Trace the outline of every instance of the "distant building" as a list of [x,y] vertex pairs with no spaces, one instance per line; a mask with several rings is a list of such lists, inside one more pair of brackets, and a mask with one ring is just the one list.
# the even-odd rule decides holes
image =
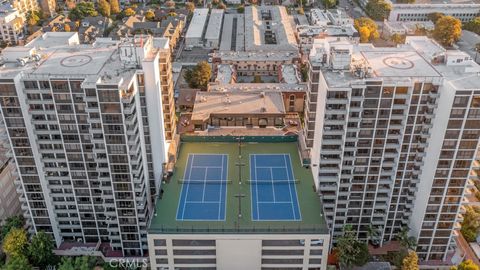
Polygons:
[[56,0],[38,0],[39,2],[40,8],[41,10],[46,16],[51,17],[52,17],[57,14],[56,11]]
[[11,157],[12,153],[10,148],[10,144],[5,126],[2,120],[0,120],[0,191],[0,225],[2,225],[3,221],[11,216],[22,215],[22,211],[19,197],[21,196],[16,190],[16,184],[19,180],[17,170],[15,164],[15,160]]
[[387,36],[391,36],[395,34],[400,35],[414,35],[418,31],[424,30],[427,31],[432,31],[435,27],[432,21],[424,21],[420,22],[414,21],[407,22],[409,21],[384,21],[383,28],[383,33]]
[[[391,0],[392,8],[388,20],[391,21],[429,21],[428,15],[436,12],[455,17],[459,19],[463,22],[467,22],[480,15],[480,0],[461,0],[457,1],[451,0],[429,0],[415,1],[415,3],[405,4],[397,3],[393,0]],[[367,0],[362,0],[361,4],[366,6]]]
[[207,28],[205,34],[205,46],[208,48],[212,48],[214,49],[219,47],[220,41],[220,36],[222,27],[224,11],[223,9],[212,9],[210,15]]
[[353,25],[345,25],[341,26],[333,25],[322,26],[312,25],[298,25],[297,28],[297,32],[299,43],[302,48],[307,50],[311,49],[315,39],[322,38],[330,36],[331,37],[347,37],[358,38],[359,36],[357,31]]
[[203,35],[206,25],[209,9],[203,8],[195,9],[188,29],[185,35],[185,46],[199,46],[203,45]]
[[14,45],[19,43],[24,37],[23,32],[23,28],[25,24],[25,19],[21,15],[17,9],[12,6],[9,2],[0,4],[0,42],[7,43]]
[[310,10],[310,21],[312,25],[322,26],[333,25],[339,25],[337,26],[346,25],[352,25],[354,21],[343,9],[334,9],[326,11],[322,9],[315,8]]
[[256,75],[265,76],[278,76],[282,65],[287,64],[294,64],[300,62],[300,57],[299,50],[295,34],[295,24],[292,16],[287,14],[285,7],[281,6],[249,6],[245,8],[245,14],[226,14],[224,22],[220,50],[212,54],[214,69],[220,64],[230,65],[235,69],[238,76],[251,76]]

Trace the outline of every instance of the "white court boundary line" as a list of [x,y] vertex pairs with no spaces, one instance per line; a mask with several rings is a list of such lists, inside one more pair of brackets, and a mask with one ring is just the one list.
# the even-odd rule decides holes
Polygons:
[[[223,187],[225,184],[225,194],[227,194],[227,190],[226,179],[228,175],[228,154],[201,154],[189,154],[186,167],[185,166],[184,176],[186,175],[188,169],[188,178],[191,179],[191,172],[193,168],[204,168],[205,170],[203,194],[202,195],[202,201],[191,201],[187,200],[190,183],[188,182],[185,197],[183,201],[183,207],[181,219],[175,219],[178,221],[226,221],[226,216],[222,219],[220,219],[222,201]],[[188,204],[195,204],[193,203],[200,204],[198,203],[209,204],[219,204],[219,209],[217,219],[185,219],[184,216],[187,203]],[[207,180],[206,181],[207,173],[209,168],[221,169],[221,173],[220,194],[218,201],[205,201],[204,198],[205,191]],[[195,156],[221,156],[222,166],[193,166]],[[179,213],[181,202],[182,202],[181,197],[185,185],[182,182],[182,188],[180,192],[180,196],[177,208],[177,218]],[[224,178],[224,160],[226,156],[227,161],[226,165],[227,173]],[[227,202],[225,197],[224,210],[226,212]],[[190,168],[187,164],[191,163]],[[225,180],[225,182],[222,181]]]
[[[276,201],[275,195],[274,188],[273,174],[272,169],[276,168],[279,169],[284,169],[287,173],[287,179],[291,175],[292,179],[288,179],[288,181],[294,181],[293,165],[292,164],[290,154],[283,153],[271,153],[267,154],[250,154],[250,159],[251,163],[253,162],[254,168],[251,168],[250,175],[251,173],[251,185],[255,185],[256,193],[256,197],[257,219],[255,219],[252,212],[252,221],[302,221],[301,215],[297,192],[295,184],[294,185],[294,194],[295,194],[300,217],[298,219],[295,211],[295,206],[292,192],[291,183],[288,183],[290,199],[290,201]],[[259,206],[260,203],[264,204],[268,203],[275,204],[290,204],[293,216],[293,220],[291,219],[260,219],[260,215]],[[273,201],[260,201],[258,198],[258,185],[253,181],[257,181],[256,174],[258,168],[263,169],[270,169],[270,172],[272,184]],[[269,156],[267,155],[276,156],[283,156],[284,166],[257,166],[256,156]],[[290,168],[288,167],[287,156],[290,163]],[[252,209],[253,211],[253,200],[251,200]],[[251,187],[251,192],[253,192],[253,187]]]

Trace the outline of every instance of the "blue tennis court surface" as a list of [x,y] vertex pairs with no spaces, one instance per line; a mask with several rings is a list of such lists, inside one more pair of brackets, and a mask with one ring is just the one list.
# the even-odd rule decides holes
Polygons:
[[182,190],[180,196],[176,219],[179,220],[225,220],[226,203],[228,155],[206,154],[189,154],[182,185]]
[[289,154],[256,154],[250,156],[250,168],[252,204],[252,218],[254,221],[297,220],[301,220],[301,216],[298,201],[295,183],[290,156]]

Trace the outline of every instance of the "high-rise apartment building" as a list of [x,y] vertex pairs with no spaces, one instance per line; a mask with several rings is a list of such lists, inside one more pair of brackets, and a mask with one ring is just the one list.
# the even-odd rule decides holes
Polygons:
[[0,42],[6,44],[17,44],[23,37],[23,30],[25,19],[20,14],[18,10],[14,8],[11,4],[7,2],[8,3],[0,3]]
[[473,62],[467,54],[457,51],[447,51],[433,41],[425,37],[407,37],[407,44],[392,48],[375,47],[370,44],[356,44],[346,39],[317,39],[310,54],[310,78],[305,117],[305,141],[311,152],[313,174],[319,179],[316,183],[320,192],[326,217],[333,236],[333,243],[346,224],[352,225],[360,239],[368,239],[370,231],[375,230],[379,236],[372,240],[375,244],[382,245],[394,239],[397,233],[404,227],[410,227],[410,234],[418,239],[417,251],[421,260],[444,260],[455,245],[455,237],[462,211],[461,201],[466,188],[470,184],[467,180],[478,146],[480,134],[480,87],[479,66]]
[[161,51],[168,47],[168,40],[141,36],[119,42],[108,39],[99,39],[91,45],[79,45],[77,33],[46,33],[25,46],[5,49],[2,53],[3,61],[0,70],[0,106],[13,150],[13,156],[18,167],[24,208],[30,217],[32,232],[43,230],[53,235],[58,248],[65,242],[74,242],[78,244],[99,243],[103,251],[121,251],[122,256],[145,256],[147,248],[146,231],[153,212],[154,202],[159,192],[167,150],[166,135],[172,128],[165,130],[165,122],[163,111],[162,78],[167,59],[162,63]]
[[11,157],[11,151],[8,139],[7,131],[3,123],[0,119],[0,190],[2,191],[0,194],[0,224],[8,218],[17,215],[21,215],[21,206],[19,198],[20,194],[17,194],[15,184],[18,178],[18,173],[16,172],[16,168],[12,158]]

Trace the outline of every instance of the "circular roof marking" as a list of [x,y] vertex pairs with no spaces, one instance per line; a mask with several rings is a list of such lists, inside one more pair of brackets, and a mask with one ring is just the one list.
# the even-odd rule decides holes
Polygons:
[[86,55],[73,55],[75,56],[70,56],[65,58],[61,60],[60,64],[65,67],[78,67],[83,66],[91,62],[92,60],[92,58],[90,56]]
[[405,58],[401,57],[387,57],[383,59],[383,63],[389,67],[396,69],[404,69],[402,70],[410,69],[414,67],[414,63],[411,61]]

